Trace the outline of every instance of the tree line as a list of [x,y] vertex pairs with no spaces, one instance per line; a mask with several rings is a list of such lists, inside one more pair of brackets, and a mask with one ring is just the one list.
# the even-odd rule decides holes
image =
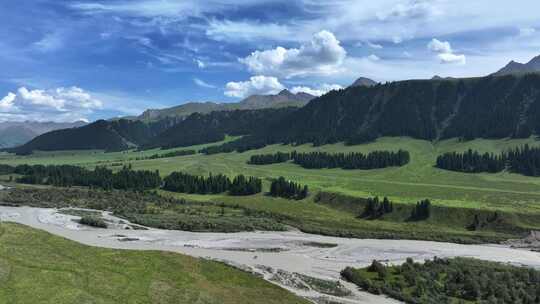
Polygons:
[[372,169],[396,166],[402,166],[406,164],[410,161],[410,157],[409,152],[400,149],[398,152],[388,151],[374,151],[367,154],[359,152],[352,152],[347,154],[343,153],[335,153],[335,154],[324,152],[296,153],[293,162],[307,169],[333,168],[354,169]]
[[403,265],[393,266],[386,266],[376,260],[368,267],[364,269],[357,269],[348,267],[341,272],[342,277],[369,292],[375,294],[384,294],[401,301],[408,303],[477,303],[512,304],[516,303],[527,304],[540,303],[540,271],[529,268],[506,265],[498,263],[466,258],[442,259],[436,257],[432,260],[427,260],[422,263],[416,263],[410,257]]
[[175,192],[204,194],[228,192],[232,195],[250,195],[262,192],[262,182],[259,178],[240,175],[234,177],[232,181],[226,176],[221,174],[204,177],[178,172],[173,172],[162,180],[158,171],[134,170],[129,166],[125,166],[117,172],[98,166],[93,171],[82,167],[67,165],[20,165],[16,166],[0,165],[0,175],[16,174],[22,176],[17,179],[19,183],[50,185],[60,187],[83,186],[108,190],[116,189],[121,190],[132,190],[141,191],[159,188]]
[[308,186],[306,185],[303,186],[295,182],[286,180],[283,176],[273,180],[271,184],[270,191],[269,195],[276,197],[281,197],[289,199],[302,200],[308,196]]
[[169,158],[182,156],[193,155],[197,153],[197,151],[195,150],[177,150],[179,151],[174,151],[160,154],[158,153],[149,156],[143,157],[138,157],[134,159],[136,160],[149,160],[165,158]]
[[153,189],[159,187],[162,181],[160,176],[159,171],[137,170],[132,170],[130,166],[124,166],[118,173],[104,167],[96,167],[93,171],[82,167],[67,165],[19,165],[14,167],[6,165],[0,166],[0,174],[15,174],[22,175],[16,182],[31,184],[39,184],[56,186],[60,187],[83,186],[100,188],[108,190],[112,189],[129,190],[144,190]]
[[492,153],[480,153],[471,149],[463,153],[453,152],[446,153],[437,157],[436,163],[436,167],[447,170],[471,173],[487,172],[494,173],[504,170],[506,166],[506,161],[504,155],[496,155]]
[[365,208],[360,216],[362,218],[372,219],[376,219],[381,217],[386,214],[393,212],[394,207],[392,202],[385,196],[381,202],[378,196],[373,198],[368,198],[366,204]]
[[288,161],[296,157],[297,151],[292,151],[294,152],[279,152],[272,154],[264,154],[252,155],[248,161],[248,164],[255,165],[265,165],[269,164],[280,163]]
[[232,181],[226,176],[221,174],[215,175],[210,174],[208,177],[192,175],[180,172],[172,172],[169,176],[165,177],[164,182],[163,189],[174,192],[204,194],[216,194],[226,192],[228,192],[232,195],[250,195],[262,192],[262,182],[259,178],[251,177],[246,177],[242,175],[235,176]]
[[413,209],[411,213],[410,220],[415,221],[419,221],[428,219],[431,215],[431,203],[429,199],[425,199],[418,202],[417,203]]
[[208,176],[208,177],[192,175],[180,172],[174,172],[164,178],[163,189],[174,192],[186,193],[209,194],[215,194],[222,193],[229,190],[231,185],[231,182],[229,178],[221,174]]
[[271,154],[252,155],[247,164],[262,165],[284,162],[291,160],[296,164],[308,169],[334,168],[353,169],[372,169],[389,167],[394,166],[402,166],[406,164],[410,161],[410,155],[408,151],[400,150],[396,152],[390,151],[375,151],[365,154],[360,152],[342,153],[313,152],[301,153],[294,151],[289,153],[279,152]]
[[492,153],[484,153],[482,154],[477,151],[470,149],[464,153],[454,152],[448,152],[437,157],[436,166],[438,168],[454,171],[469,173],[477,173],[484,172],[495,173],[500,172],[506,169],[511,172],[522,174],[528,176],[540,176],[540,147],[531,147],[527,144],[522,146],[510,149],[497,155]]

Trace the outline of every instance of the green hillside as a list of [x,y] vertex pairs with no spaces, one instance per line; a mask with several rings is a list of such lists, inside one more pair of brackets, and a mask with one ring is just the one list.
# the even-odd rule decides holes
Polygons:
[[220,263],[189,257],[181,254],[153,251],[112,250],[86,246],[37,230],[20,225],[1,223],[0,228],[0,303],[11,303],[15,304],[32,303],[70,304],[75,303],[172,303],[176,304],[209,303],[229,304],[244,303],[308,303],[289,292],[252,275]]
[[[358,237],[404,237],[422,239],[453,240],[461,242],[499,240],[523,236],[528,230],[540,229],[540,179],[505,172],[494,174],[469,174],[442,170],[434,167],[437,155],[450,151],[464,151],[470,148],[483,152],[497,152],[526,143],[538,145],[536,139],[475,140],[462,142],[452,139],[434,143],[427,141],[408,138],[394,138],[386,137],[372,143],[353,146],[338,144],[315,147],[308,145],[297,146],[275,145],[242,153],[226,153],[207,156],[200,154],[158,159],[136,160],[136,157],[153,154],[157,151],[105,153],[94,151],[43,153],[24,157],[0,156],[0,163],[19,164],[74,164],[92,168],[99,164],[120,169],[122,164],[131,164],[134,169],[159,169],[162,176],[174,171],[205,175],[221,173],[231,176],[239,174],[252,175],[264,178],[266,191],[270,185],[268,179],[282,176],[309,186],[311,195],[305,201],[291,201],[259,195],[244,197],[230,197],[223,195],[194,195],[163,193],[193,200],[222,202],[277,214],[288,218],[288,223],[309,232],[337,235],[350,235]],[[281,151],[316,151],[338,152],[388,150],[408,150],[411,155],[411,162],[405,166],[373,170],[305,169],[292,163],[285,163],[259,166],[246,164],[251,155]],[[353,210],[346,205],[356,199],[373,196],[388,196],[398,207],[393,215],[377,220],[358,219],[359,213],[358,207]],[[407,218],[413,205],[418,201],[426,198],[431,200],[435,208],[433,217],[426,221],[408,223]],[[499,212],[504,220],[500,223],[475,232],[467,229],[476,215],[481,218],[492,217],[494,212]],[[322,200],[315,202],[316,194],[321,191],[325,193],[336,193],[341,196],[324,195]],[[200,149],[203,145],[188,149]]]
[[[314,147],[310,145],[295,146],[285,145],[275,145],[242,153],[225,153],[207,156],[200,154],[169,158],[136,161],[134,157],[154,154],[158,150],[106,153],[95,151],[71,151],[40,153],[28,156],[18,156],[8,155],[0,156],[0,163],[11,164],[74,164],[91,167],[98,165],[112,165],[120,162],[131,163],[134,169],[159,169],[162,176],[174,171],[182,171],[194,174],[222,173],[230,176],[241,174],[268,177],[284,176],[308,184],[312,190],[321,190],[357,196],[365,196],[372,195],[387,196],[396,200],[415,202],[420,199],[429,198],[448,206],[529,211],[534,210],[540,211],[540,190],[540,179],[505,172],[494,174],[485,173],[477,174],[469,174],[442,170],[434,167],[437,155],[450,151],[464,151],[470,148],[483,152],[497,152],[526,143],[533,145],[540,145],[535,139],[476,140],[463,142],[453,139],[433,143],[426,141],[407,138],[388,138],[380,139],[373,143],[351,146],[337,144]],[[345,152],[354,151],[367,152],[377,150],[399,150],[409,151],[411,155],[410,163],[402,167],[368,170],[321,169],[317,170],[304,169],[292,163],[286,163],[263,166],[245,164],[251,155],[284,151],[310,151]],[[207,145],[200,145],[186,148],[196,150]]]

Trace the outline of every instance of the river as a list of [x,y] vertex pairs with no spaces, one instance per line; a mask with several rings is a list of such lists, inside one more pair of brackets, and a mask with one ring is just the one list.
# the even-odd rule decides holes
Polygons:
[[[147,250],[163,250],[177,252],[193,256],[223,261],[243,269],[261,274],[270,281],[277,270],[284,270],[290,273],[298,273],[323,279],[338,280],[340,271],[347,266],[361,267],[369,264],[375,259],[393,263],[400,263],[409,257],[420,261],[435,257],[451,257],[460,256],[540,268],[540,253],[494,245],[463,245],[450,243],[404,240],[349,239],[308,234],[298,231],[276,232],[208,233],[198,233],[155,229],[141,230],[125,230],[125,222],[105,212],[103,216],[113,224],[111,229],[101,229],[82,226],[74,221],[77,217],[61,214],[54,209],[23,207],[0,207],[0,220],[14,222],[30,226],[83,244],[109,248]],[[349,284],[341,282],[354,292],[350,298],[336,299],[344,303],[397,303],[390,299],[358,291]],[[307,298],[314,299],[326,296],[312,290],[298,290],[289,284],[277,281],[279,285]]]

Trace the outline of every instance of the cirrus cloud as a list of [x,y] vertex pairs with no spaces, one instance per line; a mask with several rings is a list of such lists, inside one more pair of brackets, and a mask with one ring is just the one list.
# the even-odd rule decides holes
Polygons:
[[94,110],[104,107],[101,101],[91,96],[91,94],[78,87],[72,87],[66,88],[62,87],[49,90],[30,90],[25,87],[20,87],[16,93],[10,92],[0,100],[0,120],[8,120],[19,121],[23,120],[46,121],[71,122],[77,120],[81,120],[88,121],[87,116],[93,113]]
[[278,47],[274,49],[261,51],[255,51],[245,58],[240,59],[240,62],[247,66],[248,70],[255,74],[261,74],[289,78],[296,76],[333,74],[339,71],[341,65],[347,54],[346,50],[340,45],[340,41],[336,39],[333,33],[324,30],[315,34],[310,41],[301,45],[300,48],[293,48],[287,49],[283,47]]

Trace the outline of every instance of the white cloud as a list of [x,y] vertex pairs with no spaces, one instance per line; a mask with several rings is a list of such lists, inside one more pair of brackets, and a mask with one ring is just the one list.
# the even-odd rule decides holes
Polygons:
[[527,27],[525,28],[520,28],[519,31],[519,35],[522,37],[529,37],[535,34],[536,33],[536,29],[535,28]]
[[9,111],[14,110],[16,109],[14,103],[16,96],[14,93],[9,92],[5,97],[0,100],[0,111]]
[[221,21],[215,19],[210,21],[206,28],[205,33],[210,38],[219,41],[225,41],[229,42],[234,41],[249,41],[263,39],[278,41],[298,41],[299,38],[296,32],[294,35],[289,26],[272,23],[262,23],[255,21],[237,21],[225,20]]
[[63,88],[64,87],[48,90],[30,90],[25,87],[20,87],[16,93],[9,92],[5,97],[0,100],[0,120],[26,120],[49,121],[63,121],[86,120],[87,115],[91,114],[95,109],[100,109],[104,106],[101,101],[92,97],[89,93],[77,87]]
[[258,94],[264,95],[271,94],[276,94],[285,88],[279,81],[276,77],[260,76],[252,76],[248,81],[238,82],[230,82],[226,84],[225,95],[231,97],[244,98],[251,95]]
[[198,59],[194,60],[196,61],[197,65],[200,69],[202,69],[206,68],[206,64],[202,61]]
[[441,12],[435,5],[437,1],[429,0],[409,0],[398,3],[392,7],[388,10],[384,10],[377,13],[378,18],[383,21],[390,19],[402,19],[409,18],[413,19],[430,17],[435,16],[441,14]]
[[204,81],[198,78],[194,78],[193,80],[195,84],[203,88],[215,89],[217,87]]
[[274,49],[262,51],[256,51],[247,57],[239,60],[241,63],[245,64],[252,73],[276,76],[282,76],[288,78],[296,76],[311,75],[326,75],[335,73],[339,71],[340,66],[345,58],[347,53],[335,36],[330,32],[323,30],[314,35],[310,42],[302,44],[299,49],[295,48],[287,49],[282,47],[278,47]]
[[108,13],[112,13],[152,17],[165,16],[172,17],[184,15],[189,12],[193,11],[198,8],[195,4],[188,1],[166,1],[147,0],[143,1],[128,1],[105,4],[92,2],[82,3],[76,3],[71,5],[72,8],[83,11],[89,14]]
[[453,53],[450,43],[446,41],[444,42],[434,38],[428,44],[428,49],[434,52],[441,53]]
[[453,63],[462,64],[466,64],[466,56],[462,54],[455,54],[453,49],[448,41],[441,41],[434,38],[428,43],[427,47],[431,52],[437,53],[437,56],[441,63],[449,64]]
[[60,49],[63,45],[64,44],[62,34],[59,32],[54,32],[56,33],[51,33],[47,34],[41,39],[33,44],[34,47],[38,50],[44,52],[54,51]]
[[392,38],[392,42],[395,44],[399,44],[403,42],[403,38],[399,36],[393,36]]
[[462,54],[458,55],[450,53],[442,53],[438,55],[439,60],[440,58],[441,63],[445,63],[449,64],[454,63],[461,64],[465,64],[466,62],[466,56]]
[[143,17],[160,17],[173,18],[198,17],[207,13],[220,12],[232,6],[239,6],[243,5],[247,6],[255,4],[259,2],[265,2],[268,0],[243,0],[240,5],[237,0],[207,0],[203,1],[195,0],[124,0],[122,1],[80,2],[69,5],[71,8],[82,11],[88,14],[118,14]]
[[372,61],[379,61],[380,59],[380,57],[376,56],[378,55],[372,54],[366,57],[368,58],[368,59]]
[[321,96],[325,94],[330,91],[335,90],[343,89],[343,87],[337,84],[324,84],[316,88],[312,88],[305,86],[299,86],[293,87],[290,91],[295,94],[302,92],[307,93],[314,96]]
[[108,32],[103,32],[99,34],[100,38],[104,40],[109,39],[112,35],[112,33]]
[[383,46],[379,44],[373,43],[368,41],[366,44],[371,48],[376,49],[383,49]]

